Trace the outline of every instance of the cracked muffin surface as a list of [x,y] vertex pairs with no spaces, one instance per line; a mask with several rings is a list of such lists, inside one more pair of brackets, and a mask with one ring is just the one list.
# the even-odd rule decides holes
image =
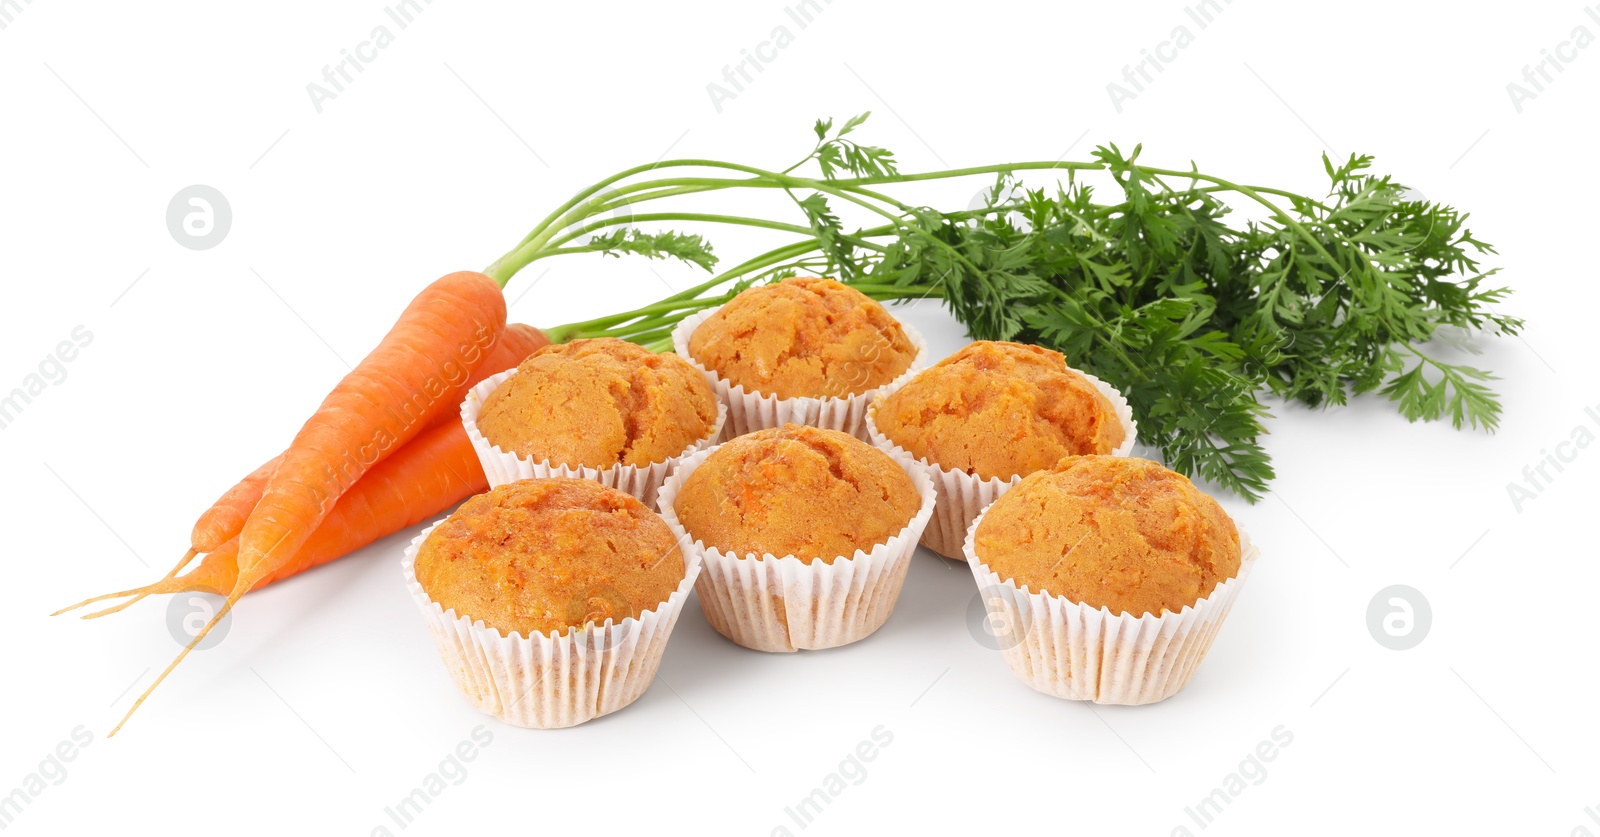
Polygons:
[[729,382],[748,391],[785,398],[804,397],[845,397],[889,383],[909,369],[918,351],[902,327],[877,301],[835,280],[799,277],[744,290],[695,328],[687,348],[694,359]]
[[554,478],[508,483],[471,498],[434,529],[420,547],[414,562],[415,577],[429,597],[443,608],[507,634],[562,633],[571,628],[640,616],[668,599],[683,579],[686,569],[681,548],[665,521],[634,497],[590,480]]
[[684,482],[673,508],[690,535],[704,544],[735,555],[792,555],[807,563],[820,560],[825,564],[885,542],[905,528],[919,510],[921,499],[909,475],[887,454],[843,432],[793,424],[740,436],[714,450]]
[[885,437],[914,455],[948,470],[961,471],[983,478],[1007,479],[1049,467],[1067,455],[1109,454],[1125,440],[1125,430],[1110,401],[1083,375],[1069,368],[1062,354],[1040,347],[1009,342],[975,341],[919,374],[872,407],[874,424]]
[[1002,578],[1024,587],[1116,613],[1137,615],[1176,612],[1211,594],[1218,584],[1239,574],[1242,546],[1236,526],[1214,499],[1200,491],[1187,478],[1148,460],[1106,456],[1075,456],[1062,459],[1054,468],[1029,475],[991,504],[973,536],[975,556]]
[[579,339],[543,348],[526,358],[513,375],[487,396],[477,420],[480,431],[488,441],[505,451],[567,467],[607,468],[618,465],[646,465],[674,457],[711,434],[717,415],[716,399],[702,374],[677,355],[656,353],[619,339]]

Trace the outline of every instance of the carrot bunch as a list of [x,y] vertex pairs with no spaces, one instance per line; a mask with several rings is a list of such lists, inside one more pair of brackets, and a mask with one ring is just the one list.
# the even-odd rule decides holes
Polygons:
[[[203,640],[245,593],[342,556],[381,537],[420,522],[488,486],[456,411],[467,390],[488,376],[509,369],[550,341],[537,328],[506,324],[506,305],[498,283],[483,274],[459,271],[437,280],[416,296],[377,347],[331,391],[284,452],[227,490],[194,524],[189,549],[171,571],[151,585],[87,599],[58,613],[112,598],[128,599],[85,618],[116,612],[150,595],[204,589],[226,593],[225,603],[132,706],[110,734],[114,735],[173,669]],[[200,565],[179,575],[200,554]]]

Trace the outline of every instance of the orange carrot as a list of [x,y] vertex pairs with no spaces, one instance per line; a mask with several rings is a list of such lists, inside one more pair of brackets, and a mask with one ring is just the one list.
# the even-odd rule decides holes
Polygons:
[[[251,511],[257,503],[268,480],[282,459],[281,455],[261,466],[223,494],[198,519],[191,532],[191,546],[161,580],[166,581],[175,578],[197,555],[211,552],[230,539],[237,535]],[[110,598],[136,595],[147,587],[95,596],[56,611],[53,616]],[[136,598],[117,606],[118,610],[144,597],[139,594]]]
[[[249,589],[255,590],[353,552],[380,538],[432,518],[470,496],[485,491],[489,485],[458,417],[438,423],[373,468],[342,496],[315,532],[285,565],[255,581]],[[233,589],[238,580],[237,537],[206,554],[197,567],[181,576],[166,578],[129,594],[148,595],[203,590],[220,594]],[[132,601],[84,617],[93,618],[119,610]]]
[[378,347],[335,387],[293,440],[239,536],[238,578],[220,609],[134,703],[109,736],[114,735],[165,678],[257,582],[289,565],[344,492],[371,468],[417,435],[435,418],[458,406],[447,398],[453,381],[465,380],[478,368],[504,329],[506,306],[498,285],[483,273],[457,272],[435,281],[412,301]]
[[104,615],[124,609],[154,592],[154,588],[164,582],[171,581],[199,554],[209,554],[236,536],[260,497],[266,483],[282,459],[281,455],[261,466],[222,495],[196,522],[191,533],[191,546],[179,561],[157,583],[138,588],[94,596],[54,612],[54,616],[108,599],[132,596],[134,598],[92,615]]
[[[198,553],[209,553],[240,533],[246,520],[261,498],[264,488],[282,459],[280,455],[259,468],[222,496],[197,520],[191,535],[191,548]],[[450,402],[458,405],[471,388],[490,376],[514,367],[533,352],[549,343],[548,338],[539,330],[523,324],[512,324],[507,326],[478,368],[463,382],[443,397]],[[454,414],[448,413],[435,422],[448,421]]]
[[[459,397],[452,402],[458,407],[468,391],[486,378],[517,366],[533,352],[550,344],[549,338],[539,329],[520,323],[508,324],[499,340],[482,365],[459,391]],[[457,416],[458,412],[450,412],[451,417]]]
[[415,298],[377,348],[338,384],[296,436],[241,533],[239,555],[241,582],[273,571],[309,537],[340,496],[364,472],[424,429],[435,417],[457,408],[458,402],[449,399],[449,381],[464,381],[482,362],[505,326],[505,301],[496,282],[479,273],[458,272],[436,281]]
[[[249,515],[259,500],[267,481],[282,460],[281,454],[262,466],[226,492],[198,519],[191,532],[191,548],[177,565],[156,583],[137,588],[96,596],[57,611],[56,615],[107,599],[133,597],[117,605],[85,616],[93,618],[119,611],[150,595],[165,593],[164,583],[175,579],[196,555],[213,553],[225,543],[235,541]],[[524,324],[509,324],[490,352],[488,356],[466,381],[452,392],[450,397],[458,404],[464,397],[466,392],[488,377],[519,365],[522,360],[551,342],[542,331]],[[231,573],[235,567],[236,543],[225,559]],[[458,420],[454,414],[446,414],[435,421],[435,427]]]
[[220,545],[236,536],[259,500],[266,484],[283,459],[280,454],[261,466],[223,494],[196,522],[191,533],[191,549],[200,553],[207,553],[217,549]]

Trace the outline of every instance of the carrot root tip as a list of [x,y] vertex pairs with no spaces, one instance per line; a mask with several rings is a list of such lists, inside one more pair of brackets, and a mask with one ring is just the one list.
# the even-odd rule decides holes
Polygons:
[[57,616],[97,602],[120,597],[135,596],[132,600],[81,618],[93,618],[118,611],[154,592],[162,592],[155,589],[176,577],[200,552],[192,546],[164,577],[151,585],[92,597],[54,612],[50,616]]
[[127,600],[112,606],[94,612],[81,615],[80,619],[93,619],[119,612],[147,597],[156,590],[146,589],[138,592]]
[[107,738],[114,737],[153,692],[166,678],[211,631],[231,610],[234,605],[250,587],[242,578],[219,609],[176,657],[138,698],[123,717],[107,735]]

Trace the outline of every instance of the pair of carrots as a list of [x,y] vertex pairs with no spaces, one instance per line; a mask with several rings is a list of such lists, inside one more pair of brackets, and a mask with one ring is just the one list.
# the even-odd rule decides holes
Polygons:
[[[114,735],[161,682],[220,621],[246,592],[334,559],[379,538],[427,519],[466,497],[487,489],[487,482],[456,412],[467,390],[486,377],[512,367],[550,341],[535,328],[505,324],[506,304],[498,284],[483,274],[460,271],[433,282],[413,300],[378,346],[329,393],[283,454],[259,468],[221,496],[195,523],[188,552],[165,577],[148,586],[87,599],[58,613],[110,598],[129,599],[88,617],[115,612],[149,595],[199,589],[227,591],[225,603],[139,698],[110,734]],[[201,565],[183,575],[178,574],[201,553]]]

